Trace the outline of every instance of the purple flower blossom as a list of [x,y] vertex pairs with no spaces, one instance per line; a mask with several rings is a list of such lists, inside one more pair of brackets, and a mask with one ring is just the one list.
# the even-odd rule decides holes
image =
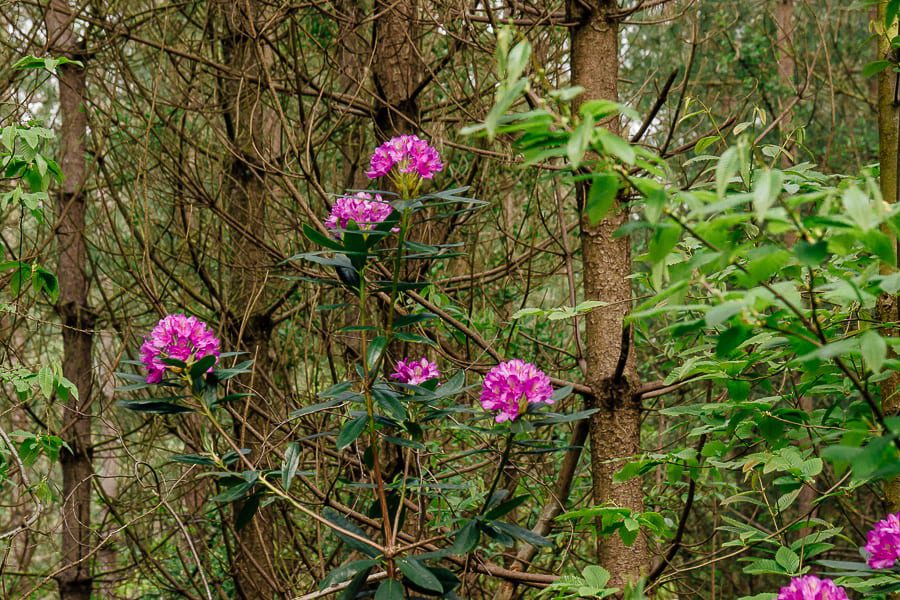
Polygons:
[[[331,212],[324,225],[333,231],[335,237],[340,238],[349,221],[354,221],[361,230],[370,230],[387,218],[393,210],[391,205],[383,201],[381,196],[377,194],[373,198],[372,194],[365,192],[358,192],[354,195],[341,197],[336,200],[332,206]],[[395,228],[391,231],[400,231]]]
[[429,380],[440,377],[440,373],[436,364],[429,361],[424,357],[418,360],[407,359],[401,360],[396,364],[394,373],[389,376],[403,383],[414,385],[419,385]]
[[366,174],[371,180],[388,175],[396,166],[400,173],[415,173],[423,179],[431,179],[435,173],[443,170],[443,165],[436,149],[423,140],[414,135],[401,135],[386,142],[376,149],[370,160],[370,169]]
[[209,355],[219,356],[219,341],[206,324],[195,317],[182,314],[172,314],[161,319],[141,345],[141,361],[148,369],[146,381],[151,384],[161,382],[166,369],[171,368],[162,361],[166,358],[175,359],[186,363],[197,361]]
[[837,586],[831,579],[820,579],[813,575],[807,575],[800,577],[792,578],[789,585],[781,588],[777,600],[849,600],[844,588]]
[[534,365],[518,359],[514,359],[499,364],[490,370],[485,377],[480,398],[482,407],[486,410],[499,411],[495,418],[496,422],[513,421],[525,410],[527,403],[539,403],[552,404],[553,390],[548,377]]
[[885,519],[875,524],[874,528],[868,532],[865,549],[868,554],[868,564],[871,568],[878,569],[892,568],[896,560],[900,558],[900,513],[889,514]]

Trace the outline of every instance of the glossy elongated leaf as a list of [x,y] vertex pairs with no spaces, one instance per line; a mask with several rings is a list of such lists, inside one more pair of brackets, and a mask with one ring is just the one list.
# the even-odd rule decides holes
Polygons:
[[351,561],[337,567],[331,571],[320,581],[318,586],[320,590],[324,589],[352,578],[361,571],[370,569],[377,565],[376,561],[369,559]]
[[375,368],[387,344],[387,340],[385,336],[377,336],[371,340],[367,349],[367,355],[366,359],[368,368],[371,370]]
[[205,374],[216,363],[217,357],[214,355],[207,355],[191,366],[190,373],[191,377],[195,379]]
[[462,555],[471,551],[477,546],[481,533],[477,521],[472,521],[468,522],[457,532],[452,545],[450,549],[453,554]]
[[304,236],[312,242],[330,249],[338,251],[344,251],[345,249],[341,243],[332,238],[330,238],[307,224],[303,224],[303,230]]
[[412,558],[404,558],[396,562],[400,570],[412,583],[426,590],[439,593],[443,592],[443,587],[440,581],[427,567],[417,560]]
[[375,600],[403,600],[403,586],[399,581],[388,579],[380,583],[375,595]]
[[193,409],[173,402],[161,400],[125,400],[117,402],[118,406],[131,410],[156,414],[177,414],[193,412]]
[[324,402],[318,403],[308,406],[306,406],[291,412],[289,416],[292,419],[322,411],[335,407],[344,403],[344,400],[340,398],[333,398]]
[[337,449],[342,450],[352,444],[358,438],[365,428],[368,422],[368,417],[365,415],[361,415],[349,421],[343,426],[338,435],[336,441]]
[[[364,539],[368,540],[369,538],[367,534],[355,524],[344,517],[331,508],[326,508],[322,513],[326,520],[344,530],[349,531]],[[332,529],[333,533],[351,548],[360,552],[372,558],[377,557],[379,553],[376,548],[357,539],[349,536],[335,529]]]
[[548,547],[553,545],[551,541],[546,538],[535,533],[530,530],[505,522],[493,522],[492,526],[516,539],[530,544],[534,546],[543,547]]
[[349,586],[342,591],[339,597],[339,600],[354,600],[366,582],[372,567],[369,567],[358,572],[351,581]]
[[297,471],[299,464],[301,452],[299,443],[295,441],[288,444],[284,456],[281,475],[282,479],[282,485],[285,490],[289,490],[291,486],[292,480]]

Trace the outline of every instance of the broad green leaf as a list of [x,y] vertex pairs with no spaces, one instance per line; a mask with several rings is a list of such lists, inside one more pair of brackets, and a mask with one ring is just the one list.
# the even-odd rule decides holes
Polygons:
[[873,330],[868,330],[859,336],[860,351],[865,365],[874,373],[879,373],[887,357],[887,345],[883,337]]
[[776,202],[781,192],[783,179],[783,175],[781,171],[773,169],[771,170],[767,169],[758,174],[753,189],[753,204],[756,220],[760,223],[764,221],[766,213],[771,206]]
[[585,210],[591,225],[596,225],[607,215],[612,206],[613,206],[620,188],[620,181],[618,175],[606,173],[592,176]]

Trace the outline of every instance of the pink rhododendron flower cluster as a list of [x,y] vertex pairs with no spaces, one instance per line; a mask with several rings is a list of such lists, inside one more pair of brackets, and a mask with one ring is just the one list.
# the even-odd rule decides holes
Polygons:
[[193,316],[189,317],[183,314],[172,314],[161,319],[141,345],[141,362],[147,367],[148,373],[146,379],[148,383],[160,383],[166,370],[170,367],[162,361],[166,358],[187,362],[195,362],[209,355],[220,356],[220,343],[218,339],[205,323]]
[[371,179],[387,176],[396,167],[400,174],[415,173],[423,179],[431,179],[435,173],[444,169],[438,151],[425,141],[414,135],[401,135],[386,142],[376,149],[370,160],[370,168],[366,175]]
[[403,383],[414,385],[419,385],[429,380],[440,377],[440,373],[436,364],[424,358],[417,360],[407,359],[401,360],[396,364],[394,373],[389,376]]
[[495,418],[496,422],[513,421],[526,409],[528,403],[539,403],[552,404],[553,390],[548,376],[532,364],[518,359],[514,359],[499,364],[490,370],[485,377],[480,398],[482,408],[492,411],[499,411]]
[[813,575],[807,575],[800,577],[792,578],[789,585],[781,588],[776,600],[849,600],[846,592],[843,587],[837,586],[831,579],[821,579]]
[[[370,230],[387,218],[393,210],[392,206],[388,203],[383,201],[381,196],[377,194],[373,198],[372,194],[365,192],[358,192],[352,196],[344,196],[337,199],[332,206],[331,212],[324,225],[334,232],[335,237],[340,238],[350,221],[354,221],[361,230]],[[392,231],[398,231],[395,227]]]
[[868,532],[865,549],[868,554],[868,565],[875,569],[892,568],[900,555],[900,512],[889,515],[884,519],[875,524],[874,528]]

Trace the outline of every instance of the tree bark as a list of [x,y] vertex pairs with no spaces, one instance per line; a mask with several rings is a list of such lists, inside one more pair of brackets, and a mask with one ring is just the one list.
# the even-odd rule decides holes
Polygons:
[[[898,75],[890,68],[882,71],[878,76],[878,95],[877,99],[879,140],[880,184],[884,201],[892,204],[897,202],[900,195],[898,184],[898,168],[900,136],[900,104],[898,100]],[[900,413],[900,373],[894,372],[880,384],[884,412],[886,416],[894,416]],[[883,33],[878,38],[878,59],[895,60],[889,42],[898,32],[897,23],[893,24],[889,31],[883,31],[887,3],[883,2],[878,5],[877,17],[878,31]],[[883,294],[878,300],[878,314],[880,322],[890,324],[900,321],[897,296],[892,294]],[[885,483],[885,499],[892,512],[900,511],[900,478],[895,478]],[[896,336],[898,332],[896,326],[890,325],[882,330],[881,334]],[[882,263],[881,267],[884,274],[892,272],[896,268]],[[889,229],[885,228],[885,233],[891,236],[896,247],[896,241]]]
[[[631,306],[631,257],[630,240],[626,235],[616,238],[612,235],[628,218],[627,208],[617,202],[605,219],[594,227],[584,216],[581,223],[584,295],[586,300],[601,300],[608,303],[607,307],[587,313],[586,325],[587,382],[594,392],[598,412],[593,415],[590,429],[593,499],[596,505],[614,505],[638,513],[644,511],[643,494],[639,478],[619,485],[613,483],[612,477],[626,459],[640,453],[641,404],[635,395],[637,376],[631,351],[630,332],[624,325],[624,319]],[[569,18],[578,24],[571,29],[571,62],[572,84],[585,88],[581,100],[602,99],[618,101],[618,24],[610,15],[617,7],[615,0],[568,1]],[[611,572],[613,585],[620,585],[647,572],[649,557],[645,539],[641,536],[630,546],[626,546],[617,535],[599,541],[599,562]],[[621,129],[617,119],[605,123],[615,134]],[[586,189],[581,187],[579,206],[583,206]]]
[[[220,0],[218,6],[224,25],[223,48],[225,61],[239,72],[240,76],[226,80],[223,88],[226,128],[232,146],[226,183],[227,211],[239,227],[232,233],[230,245],[229,322],[225,332],[231,349],[246,351],[255,362],[253,375],[239,380],[253,394],[240,409],[241,417],[235,419],[235,435],[240,446],[251,450],[249,456],[257,469],[269,468],[267,446],[247,430],[250,426],[266,439],[270,428],[267,401],[270,397],[272,376],[269,352],[274,324],[268,312],[266,287],[272,262],[259,242],[266,239],[267,201],[272,192],[266,181],[266,164],[279,154],[280,130],[274,110],[265,104],[278,99],[267,98],[266,73],[272,62],[272,52],[262,41],[263,27],[274,22],[273,15],[255,0]],[[249,523],[236,531],[235,581],[241,598],[252,600],[282,596],[273,561],[274,529],[272,521],[275,514],[273,510],[259,509]],[[234,504],[236,519],[246,503],[239,502]]]
[[401,134],[413,132],[417,127],[419,111],[415,87],[421,76],[421,70],[416,68],[419,61],[416,17],[418,9],[418,0],[375,0],[374,6],[373,43],[374,48],[373,79],[376,94],[375,109],[376,138],[385,139]]
[[[63,351],[62,371],[64,376],[76,385],[78,396],[70,395],[63,408],[62,436],[69,449],[63,448],[60,453],[63,483],[61,563],[65,566],[56,578],[61,600],[90,600],[93,587],[91,568],[91,479],[92,475],[91,442],[92,358],[94,317],[88,303],[87,251],[85,241],[85,203],[84,188],[87,174],[85,161],[87,121],[84,106],[86,76],[83,68],[71,64],[60,67],[59,86],[60,125],[59,129],[60,161],[65,180],[56,195],[58,218],[56,233],[59,254],[58,277],[60,292],[57,310],[62,323]],[[52,0],[45,14],[50,53],[54,55],[77,59],[79,47],[74,31],[71,9],[65,0]]]

